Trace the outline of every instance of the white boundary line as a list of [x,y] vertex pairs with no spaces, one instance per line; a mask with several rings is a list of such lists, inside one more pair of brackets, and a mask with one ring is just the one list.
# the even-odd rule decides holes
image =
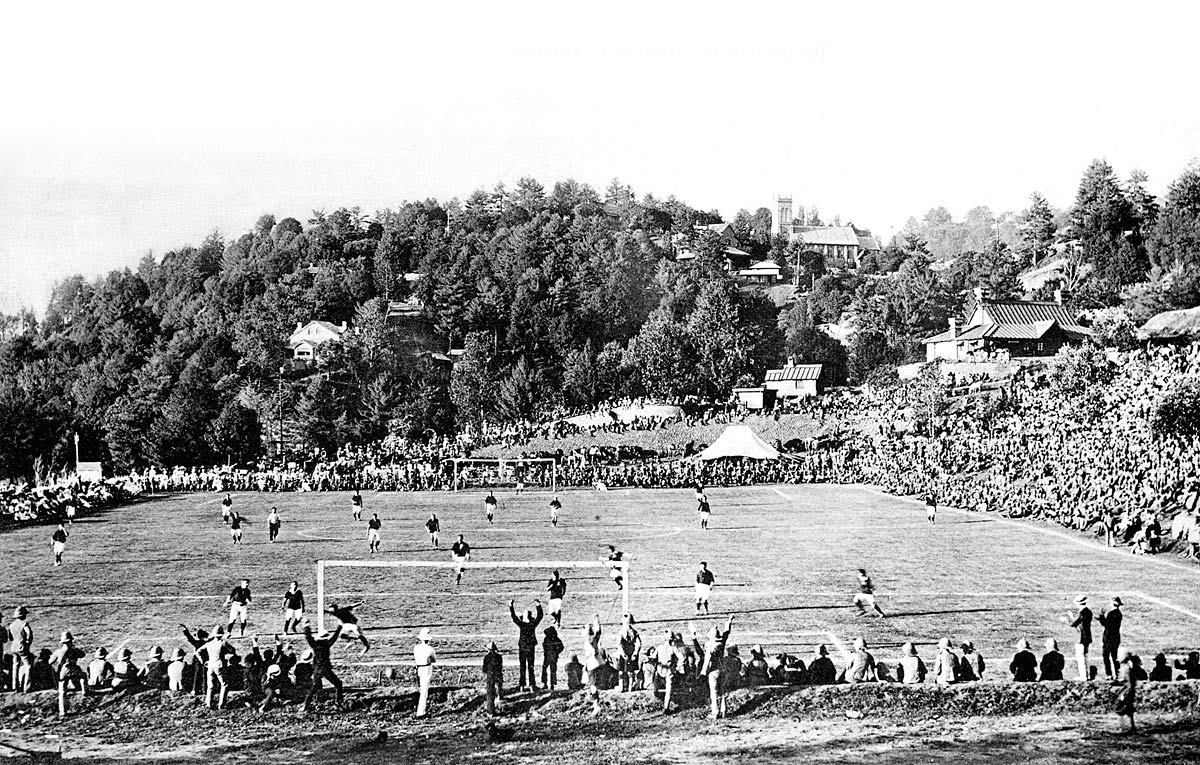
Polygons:
[[1175,611],[1198,621],[1200,621],[1200,614],[1181,607],[1159,598],[1151,596],[1141,592],[1132,592],[1131,590],[1130,594],[1143,599],[1147,601]]

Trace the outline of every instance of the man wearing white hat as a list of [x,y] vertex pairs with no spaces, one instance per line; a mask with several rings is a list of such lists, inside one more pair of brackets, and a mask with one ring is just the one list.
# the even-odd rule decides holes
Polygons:
[[933,674],[936,682],[940,687],[956,683],[958,679],[959,658],[953,651],[950,638],[944,637],[938,641],[938,652],[935,662]]
[[416,714],[417,719],[427,717],[427,708],[428,696],[432,678],[433,666],[436,661],[436,654],[432,646],[428,642],[431,636],[430,628],[424,627],[419,631],[417,638],[418,642],[413,646],[414,662],[417,670],[419,685],[419,696]]
[[1078,609],[1070,626],[1076,629],[1078,633],[1078,638],[1076,646],[1076,654],[1079,680],[1089,680],[1090,676],[1088,664],[1088,653],[1092,639],[1092,632],[1091,628],[1093,615],[1087,604],[1087,597],[1080,594],[1076,599]]

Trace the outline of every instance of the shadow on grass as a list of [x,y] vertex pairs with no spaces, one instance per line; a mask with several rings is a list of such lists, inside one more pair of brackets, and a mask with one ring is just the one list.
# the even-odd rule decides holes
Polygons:
[[1013,609],[979,608],[970,608],[966,609],[954,609],[923,611],[897,612],[888,612],[888,618],[912,617],[923,616],[977,613],[988,613],[998,611],[1007,611]]

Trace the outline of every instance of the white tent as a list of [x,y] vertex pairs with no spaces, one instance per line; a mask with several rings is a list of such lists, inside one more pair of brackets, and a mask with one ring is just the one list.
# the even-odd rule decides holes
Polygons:
[[780,459],[781,453],[761,439],[747,425],[730,425],[725,429],[714,443],[695,456],[697,460],[708,461],[725,457],[739,457],[764,460]]

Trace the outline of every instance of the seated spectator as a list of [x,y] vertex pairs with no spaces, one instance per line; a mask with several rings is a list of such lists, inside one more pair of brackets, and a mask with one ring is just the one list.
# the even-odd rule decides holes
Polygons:
[[133,662],[131,649],[125,648],[121,652],[117,661],[112,664],[112,687],[116,690],[129,690],[137,685],[139,676],[139,670]]
[[924,682],[927,672],[927,667],[919,656],[913,643],[906,641],[901,650],[901,657],[897,674],[898,681],[904,684],[920,684]]
[[642,674],[641,688],[645,690],[657,691],[661,689],[657,647],[651,646],[646,649],[640,669]]
[[1065,668],[1065,658],[1059,651],[1056,639],[1048,638],[1045,643],[1046,652],[1042,657],[1039,665],[1041,681],[1063,681],[1063,672]]
[[583,688],[583,674],[584,668],[577,655],[573,655],[565,667],[565,672],[567,680],[567,685],[569,690],[578,690]]
[[983,658],[975,649],[973,642],[963,642],[961,646],[962,654],[959,665],[961,681],[967,682],[983,680],[983,676],[986,666]]
[[300,654],[299,659],[292,669],[292,673],[293,683],[298,687],[304,688],[311,686],[314,669],[313,668],[313,661],[314,655],[312,649],[306,649]]
[[167,665],[163,660],[163,648],[155,647],[151,652],[150,657],[141,672],[141,683],[147,688],[153,690],[163,690],[166,686],[166,679]]
[[107,661],[107,650],[101,647],[96,650],[95,658],[89,664],[87,670],[87,683],[90,688],[106,688],[111,685],[113,674],[113,665]]
[[876,664],[874,657],[867,649],[866,640],[859,636],[854,642],[854,652],[851,658],[851,663],[844,672],[845,683],[856,684],[877,681]]
[[807,682],[807,674],[805,666],[802,660],[797,656],[793,656],[789,654],[782,654],[783,678],[783,682],[788,685],[800,685]]
[[952,649],[950,638],[942,637],[938,643],[938,652],[935,662],[933,673],[935,680],[940,687],[958,682],[959,658]]
[[1037,681],[1038,662],[1036,657],[1030,649],[1030,645],[1027,639],[1021,638],[1016,645],[1018,651],[1011,660],[1009,669],[1013,682],[1033,682]]
[[56,684],[54,670],[51,664],[52,652],[47,648],[43,648],[39,652],[29,670],[28,689],[31,692],[55,689]]
[[1186,660],[1174,660],[1174,668],[1181,670],[1181,674],[1178,679],[1200,679],[1200,652],[1192,651],[1187,656]]
[[829,685],[836,683],[836,669],[832,661],[828,656],[828,651],[825,645],[821,644],[816,647],[816,656],[809,665],[807,675],[808,683],[812,685]]
[[720,684],[723,690],[733,690],[742,686],[743,662],[736,646],[729,646],[721,661],[720,666]]
[[1173,674],[1171,668],[1168,664],[1165,654],[1160,652],[1154,656],[1154,666],[1150,672],[1148,679],[1155,682],[1168,682],[1173,680]]
[[751,660],[746,664],[745,673],[745,679],[748,686],[753,687],[769,683],[769,669],[761,645],[756,645],[751,648]]

